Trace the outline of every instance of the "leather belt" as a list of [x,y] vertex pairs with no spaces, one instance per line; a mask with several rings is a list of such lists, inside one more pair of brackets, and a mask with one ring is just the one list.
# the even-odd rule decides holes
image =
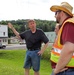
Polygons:
[[29,52],[30,51],[40,50],[40,48],[30,49],[28,47]]

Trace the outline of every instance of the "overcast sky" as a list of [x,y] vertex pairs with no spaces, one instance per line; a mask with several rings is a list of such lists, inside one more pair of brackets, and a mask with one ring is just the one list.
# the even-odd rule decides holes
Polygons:
[[[54,13],[50,11],[50,7],[53,5],[55,5],[59,4],[64,1],[65,1],[69,2],[73,7],[74,5],[74,0],[0,0],[0,21],[3,20],[11,20],[26,19],[34,19],[49,20],[55,20],[54,15]],[[74,11],[73,12],[74,14]]]

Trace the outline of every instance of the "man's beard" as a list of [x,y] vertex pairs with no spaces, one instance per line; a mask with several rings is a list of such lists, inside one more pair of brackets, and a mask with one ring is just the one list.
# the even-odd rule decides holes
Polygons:
[[56,20],[57,23],[60,23],[58,22],[60,21]]

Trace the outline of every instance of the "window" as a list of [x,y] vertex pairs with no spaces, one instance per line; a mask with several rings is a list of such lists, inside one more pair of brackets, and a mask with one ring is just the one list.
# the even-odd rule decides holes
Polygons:
[[3,32],[4,37],[5,36],[5,32]]

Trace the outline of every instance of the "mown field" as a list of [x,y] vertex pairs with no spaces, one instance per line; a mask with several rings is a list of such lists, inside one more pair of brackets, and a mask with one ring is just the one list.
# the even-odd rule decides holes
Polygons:
[[[25,54],[27,52],[25,50],[0,50],[0,75],[24,75],[23,63],[24,64]],[[50,66],[49,58],[46,59],[45,55],[48,56],[46,54],[44,55],[43,58],[41,58],[41,69],[40,69],[40,75],[50,75],[51,72],[51,66]],[[31,68],[30,75],[33,75],[33,70]],[[47,52],[46,52],[47,53]]]

